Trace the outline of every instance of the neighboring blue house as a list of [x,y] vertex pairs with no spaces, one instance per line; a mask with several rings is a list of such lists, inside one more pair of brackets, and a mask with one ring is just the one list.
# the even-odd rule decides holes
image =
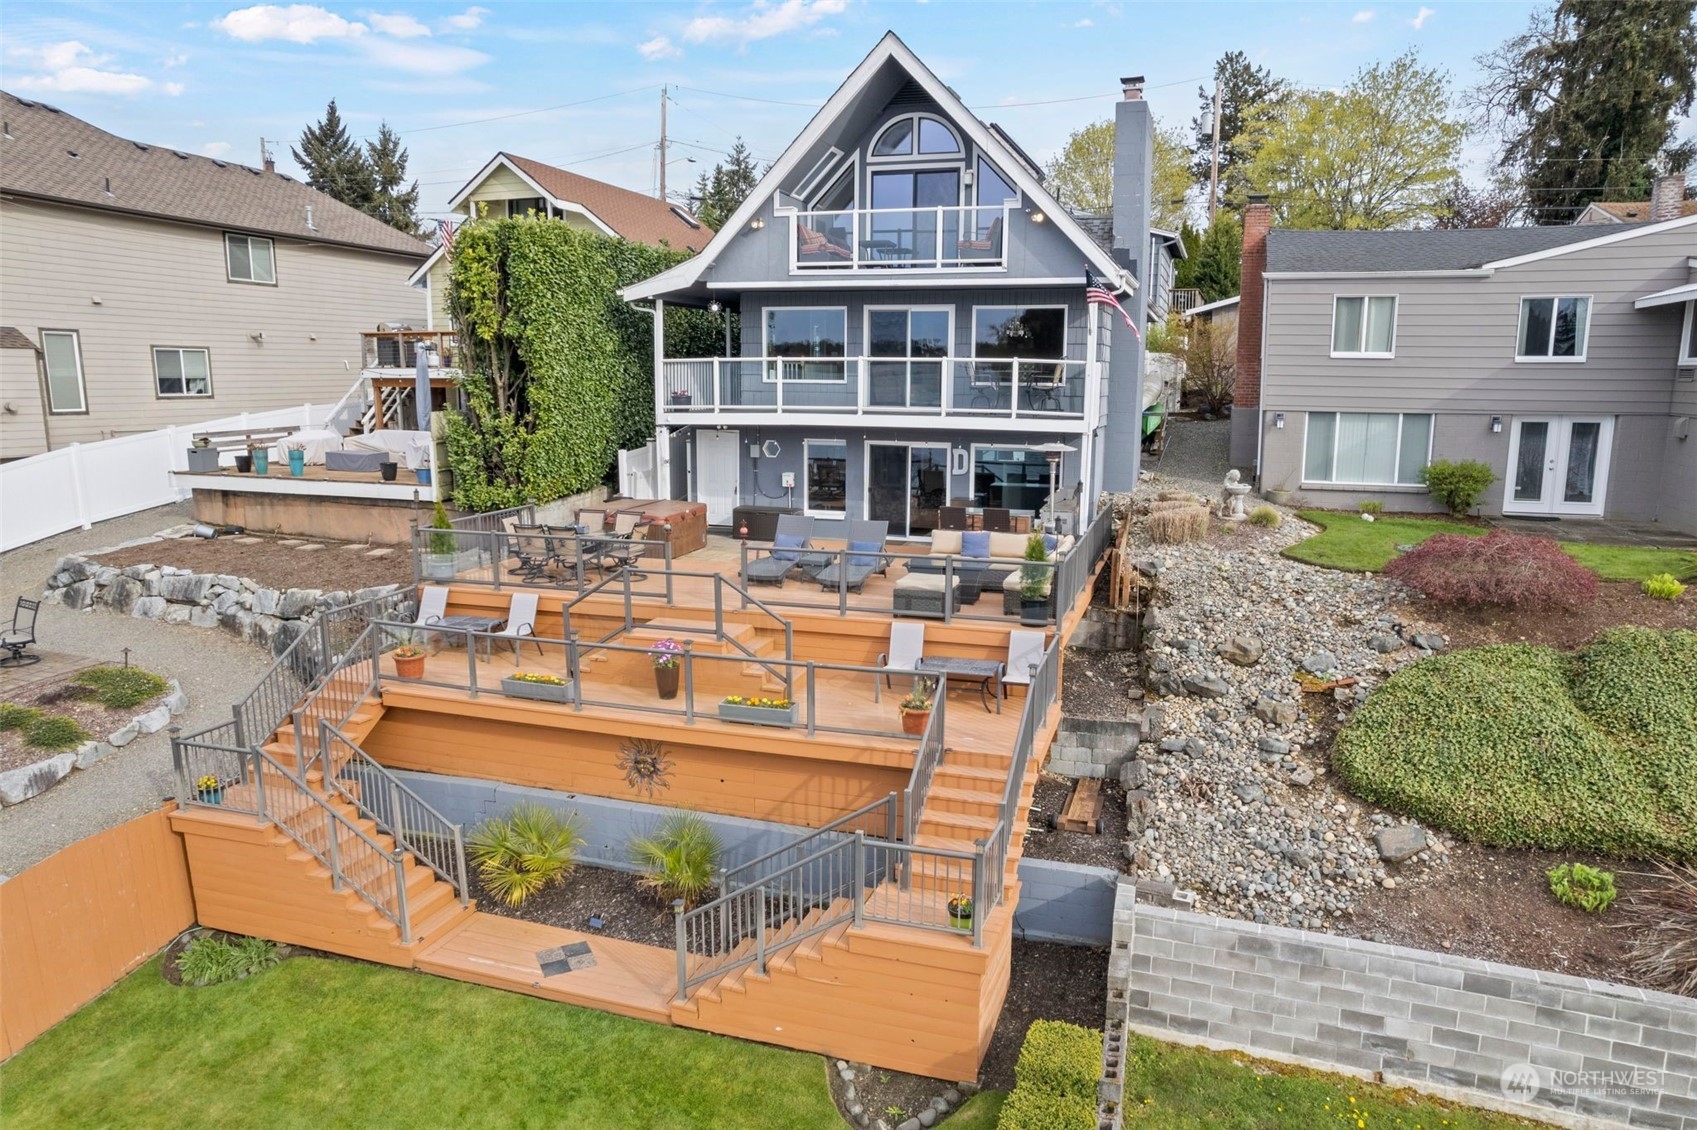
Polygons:
[[1043,445],[1066,445],[1057,480],[1083,500],[1132,486],[1137,479],[1142,347],[1113,307],[1086,303],[1086,272],[1115,294],[1140,326],[1150,235],[1148,212],[1153,123],[1138,79],[1124,80],[1125,100],[1118,104],[1112,248],[1103,246],[1042,187],[1040,170],[1000,128],[981,121],[893,33],[886,35],[770,169],[751,195],[698,256],[623,292],[628,300],[735,312],[741,329],[726,358],[674,358],[657,342],[656,431],[672,494],[706,503],[710,525],[728,526],[737,505],[792,507],[820,517],[886,519],[893,537],[928,537],[946,504],[1039,511],[1049,495],[1050,467]]

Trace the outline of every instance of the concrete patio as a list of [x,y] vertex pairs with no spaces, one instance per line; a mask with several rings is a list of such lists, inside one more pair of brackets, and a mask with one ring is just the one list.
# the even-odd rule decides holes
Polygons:
[[1604,518],[1533,518],[1514,516],[1501,516],[1486,519],[1493,527],[1528,536],[1549,537],[1561,540],[1597,545],[1654,548],[1697,549],[1697,538],[1655,522]]

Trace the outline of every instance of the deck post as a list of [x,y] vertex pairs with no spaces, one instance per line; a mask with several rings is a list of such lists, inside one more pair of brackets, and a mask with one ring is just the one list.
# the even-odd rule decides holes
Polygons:
[[343,878],[339,863],[338,832],[333,810],[325,804],[321,806],[327,835],[328,847],[327,852],[333,890],[340,892],[343,888]]
[[864,830],[855,830],[853,846],[851,883],[853,895],[853,924],[856,929],[862,926],[865,895],[865,863],[866,839]]
[[467,629],[465,635],[465,639],[468,667],[468,687],[470,696],[474,699],[478,697],[477,662],[476,648],[478,642],[471,630]]
[[263,775],[263,764],[258,753],[250,750],[244,751],[246,759],[252,762],[256,796],[256,815],[262,822],[268,819],[267,813],[264,780]]
[[739,590],[741,594],[740,609],[745,611],[749,605],[749,595],[746,588],[751,584],[748,575],[748,566],[749,562],[747,541],[745,537],[740,544],[739,586]]
[[583,692],[576,629],[567,633],[567,650],[568,678],[571,682],[571,695],[574,711],[582,712],[583,704]]
[[981,838],[975,840],[976,853],[972,862],[973,871],[972,894],[973,901],[972,942],[974,948],[982,948],[983,942],[984,914],[988,912],[991,903],[989,899],[985,898],[987,878],[986,874],[987,858],[986,841]]
[[623,585],[625,629],[627,633],[633,630],[634,626],[632,604],[631,571],[628,566],[621,570]]
[[944,584],[942,596],[942,604],[943,619],[946,625],[952,621],[952,614],[955,601],[955,571],[954,567],[955,559],[954,555],[945,555],[945,563]]
[[[807,734],[810,738],[815,736],[817,728],[816,712],[817,708],[815,665],[813,661],[808,661],[805,670],[806,686]],[[786,679],[789,675],[789,669],[786,667]]]
[[463,826],[459,824],[453,825],[458,895],[462,907],[468,905],[468,894],[465,856],[463,838]]
[[[756,928],[756,971],[764,976],[768,972],[766,946],[766,926],[767,916],[763,909],[757,913]],[[764,884],[756,888],[756,906],[765,908],[766,893]]]
[[503,560],[499,553],[500,545],[499,536],[495,530],[489,530],[488,534],[490,547],[489,552],[489,557],[494,587],[497,592],[501,591],[502,585],[502,568]]
[[713,589],[715,625],[716,638],[722,640],[724,636],[723,575],[715,572]]
[[846,549],[838,554],[835,561],[838,584],[838,610],[840,616],[845,615],[848,609],[847,602],[848,589],[847,584],[848,555]]
[[397,918],[402,944],[410,944],[412,937],[407,897],[404,858],[404,850],[397,846],[393,849],[392,856],[396,893]]
[[674,579],[672,574],[673,564],[671,544],[668,540],[662,543],[663,560],[665,571],[665,592],[666,600],[669,605],[674,603]]
[[687,957],[687,943],[684,916],[684,901],[676,898],[671,905],[674,913],[677,982],[676,1003],[683,1003],[687,1002],[687,982],[688,978]]
[[887,797],[885,832],[883,838],[888,841],[896,840],[897,792],[891,791]]
[[685,706],[685,724],[694,724],[695,718],[693,655],[693,640],[686,638],[683,643],[683,675]]

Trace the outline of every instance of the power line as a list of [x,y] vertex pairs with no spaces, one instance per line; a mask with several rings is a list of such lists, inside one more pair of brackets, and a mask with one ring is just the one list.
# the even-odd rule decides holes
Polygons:
[[[601,152],[575,157],[551,160],[543,163],[549,164],[557,168],[564,168],[571,165],[591,162],[652,146],[656,143],[652,141],[644,141],[633,145]],[[420,182],[420,187],[461,183],[457,180]]]
[[[404,136],[418,133],[483,124],[570,108],[647,91],[649,87],[643,87],[588,98],[562,104],[460,122],[447,123],[401,131],[394,131]],[[374,134],[365,136],[369,138],[378,136]]]

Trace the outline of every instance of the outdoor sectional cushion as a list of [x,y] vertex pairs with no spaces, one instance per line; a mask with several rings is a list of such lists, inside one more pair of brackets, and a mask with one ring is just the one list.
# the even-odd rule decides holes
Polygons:
[[800,560],[801,554],[792,551],[807,547],[807,540],[804,536],[793,534],[778,534],[773,541],[774,549],[770,556],[774,559],[787,562],[794,562]]
[[961,536],[961,546],[959,551],[962,556],[980,558],[988,558],[991,554],[991,545],[992,533],[987,531],[964,531]]
[[361,451],[325,451],[324,456],[324,465],[329,471],[375,472],[380,469],[379,464],[390,459],[386,453]]

